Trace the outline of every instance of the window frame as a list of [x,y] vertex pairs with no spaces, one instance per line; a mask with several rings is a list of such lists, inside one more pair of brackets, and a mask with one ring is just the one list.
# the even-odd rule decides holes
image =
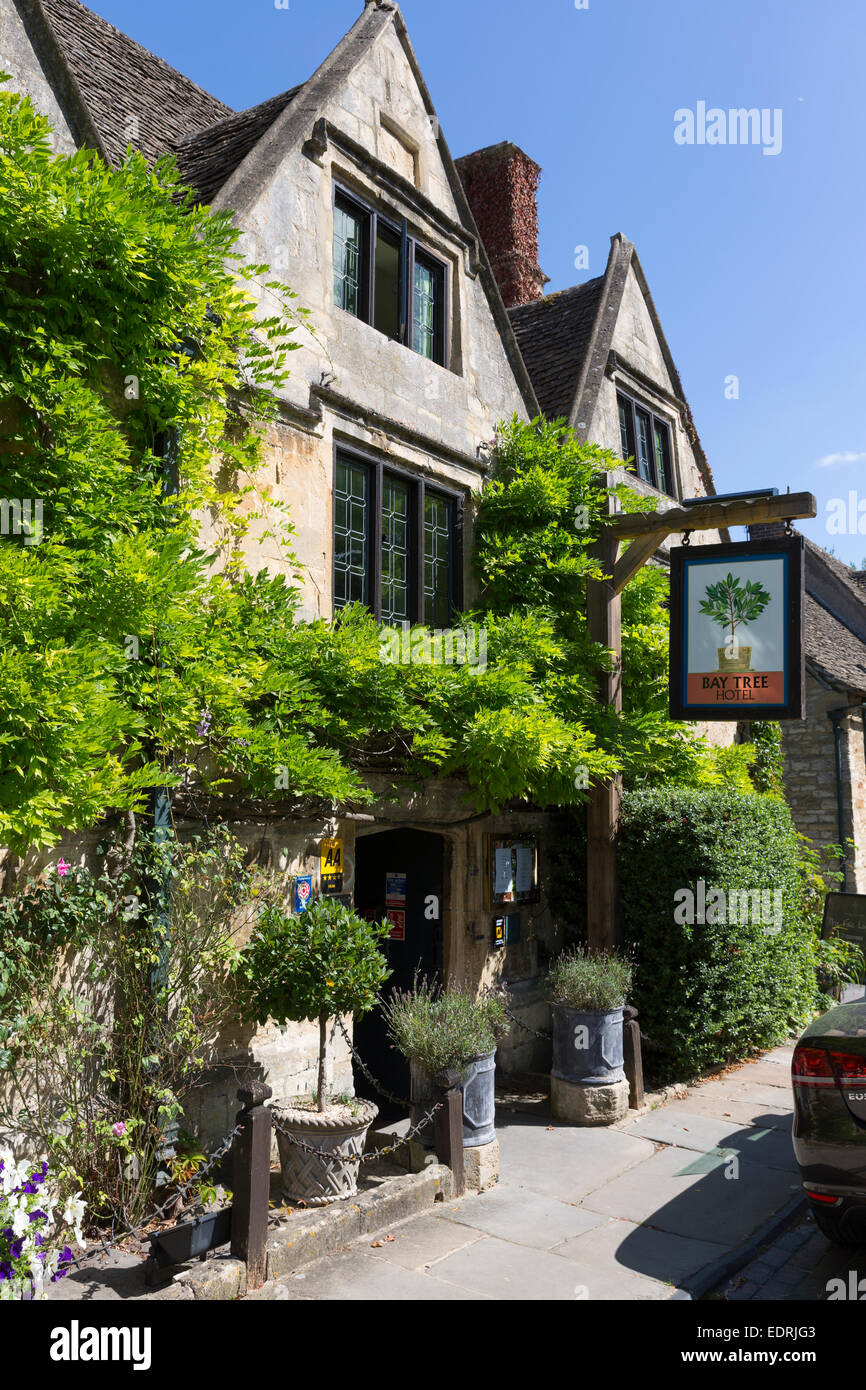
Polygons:
[[[336,497],[337,468],[341,461],[365,467],[368,472],[368,510],[370,533],[366,538],[367,568],[366,582],[371,601],[367,606],[377,622],[382,622],[382,532],[384,481],[386,475],[409,487],[410,497],[409,512],[408,621],[412,624],[425,623],[425,499],[428,493],[444,499],[448,503],[451,546],[449,573],[449,626],[463,604],[463,530],[464,494],[437,481],[430,483],[422,476],[353,445],[334,440],[332,498]],[[332,552],[331,575],[332,612],[334,619],[338,618],[343,606],[336,603],[336,549],[335,518],[332,514],[331,534]]]
[[[340,206],[362,222],[362,276],[359,288],[360,311],[357,315],[334,302],[335,307],[375,328],[376,250],[379,224],[400,241],[398,290],[400,331],[396,338],[389,338],[416,352],[422,359],[450,369],[451,348],[449,331],[450,319],[448,308],[451,296],[451,268],[449,263],[409,233],[406,219],[381,213],[373,206],[365,202],[343,184],[335,181],[333,185],[332,210],[333,215]],[[434,345],[439,348],[432,358],[419,352],[414,342],[415,278],[416,255],[422,264],[428,263],[437,279],[438,293],[434,317]],[[335,225],[332,220],[332,295],[336,271],[333,255]]]
[[[616,390],[617,412],[617,422],[621,429],[620,408],[623,403],[628,409],[627,431],[628,441],[631,446],[626,456],[633,458],[636,478],[664,496],[679,500],[679,492],[673,450],[673,428],[669,419],[659,413],[650,406],[617,386]],[[649,431],[648,438],[650,479],[642,478],[637,452],[638,428],[638,411],[649,419]],[[659,486],[658,469],[656,453],[655,432],[659,426],[664,432],[667,443],[667,463],[670,475],[670,491]]]

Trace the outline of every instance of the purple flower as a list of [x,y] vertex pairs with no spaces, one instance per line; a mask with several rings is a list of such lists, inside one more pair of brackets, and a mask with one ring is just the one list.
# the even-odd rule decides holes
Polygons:
[[197,729],[197,736],[203,739],[209,737],[211,730],[211,712],[207,707],[201,711],[199,723]]
[[113,1134],[118,1138],[122,1137],[126,1134],[127,1130],[126,1124],[121,1121],[112,1125],[111,1129]]
[[62,878],[66,876],[69,872],[71,865],[62,858],[58,861],[57,868],[58,875]]
[[36,1208],[29,1213],[29,1219],[31,1223],[38,1220],[47,1220],[47,1215],[43,1210]]

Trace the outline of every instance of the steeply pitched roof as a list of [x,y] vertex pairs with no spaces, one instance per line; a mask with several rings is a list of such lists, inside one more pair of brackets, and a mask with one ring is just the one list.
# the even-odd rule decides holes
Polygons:
[[[806,545],[806,594],[804,618],[805,659],[824,680],[834,687],[866,695],[866,591],[858,581],[858,573],[807,538]],[[843,587],[842,595],[821,577],[822,567]]]
[[597,277],[578,286],[554,293],[536,301],[509,309],[509,316],[542,411],[549,418],[570,417],[578,383],[591,341],[595,322],[604,287],[604,277]]
[[805,600],[804,629],[806,659],[830,685],[866,694],[866,644],[808,593]]
[[[152,159],[173,149],[176,143],[231,115],[232,108],[203,90],[198,85],[75,0],[28,0],[21,6],[24,11],[40,6],[61,56],[78,89],[109,160],[120,161],[130,143]],[[137,120],[137,134],[131,139],[129,122]]]
[[635,246],[619,233],[611,238],[611,250],[604,275],[568,290],[557,292],[537,301],[508,311],[542,410],[549,418],[566,417],[581,439],[586,439],[602,381],[609,362],[616,323],[630,270],[635,274],[655,330],[674,393],[683,408],[684,423],[708,496],[715,493],[712,475],[683,392],[681,381],[668,345]]
[[[111,161],[121,160],[130,142],[151,159],[168,152],[176,153],[183,177],[197,188],[203,200],[242,219],[289,153],[305,142],[321,114],[388,27],[393,25],[416,79],[424,108],[433,123],[442,163],[465,230],[477,237],[477,230],[398,6],[391,0],[369,0],[353,26],[306,83],[241,113],[234,111],[75,0],[14,0],[34,45],[71,110],[77,141],[95,146]],[[528,414],[537,413],[537,400],[482,244],[478,238],[477,270]],[[127,122],[134,115],[138,120],[138,139],[128,139]]]
[[210,202],[273,123],[283,112],[301,87],[299,86],[244,111],[234,114],[177,143],[176,152],[180,174],[184,181],[196,188],[204,202]]

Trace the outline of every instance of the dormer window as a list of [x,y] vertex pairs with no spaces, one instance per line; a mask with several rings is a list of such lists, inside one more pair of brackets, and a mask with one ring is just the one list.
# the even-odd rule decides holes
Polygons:
[[448,277],[447,266],[408,234],[406,221],[389,220],[339,188],[334,193],[334,300],[339,308],[368,323],[393,340],[402,343],[429,360],[447,366],[446,313]]
[[620,432],[620,448],[623,459],[633,458],[636,474],[656,490],[673,497],[676,493],[673,472],[670,433],[668,423],[629,397],[619,393],[617,397]]

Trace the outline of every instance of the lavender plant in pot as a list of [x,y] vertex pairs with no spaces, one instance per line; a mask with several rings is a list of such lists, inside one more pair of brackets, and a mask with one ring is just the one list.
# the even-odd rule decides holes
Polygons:
[[367,1131],[379,1111],[373,1103],[350,1096],[328,1097],[326,1080],[328,1020],[350,1014],[357,1018],[372,1009],[381,986],[390,974],[379,946],[390,928],[387,923],[370,923],[334,899],[319,898],[300,914],[291,916],[272,904],[265,907],[247,946],[240,954],[237,968],[243,1018],[262,1026],[271,1020],[284,1028],[288,1022],[317,1021],[319,1030],[318,1075],[315,1097],[295,1097],[278,1104],[281,1125],[277,1132],[282,1171],[282,1199],[318,1206],[357,1192],[358,1167]]
[[[460,1072],[463,1095],[463,1147],[482,1147],[495,1139],[495,1056],[497,1044],[508,1031],[504,1002],[494,994],[478,997],[472,989],[451,981],[444,987],[417,979],[411,991],[393,993],[383,1008],[392,1042],[411,1063],[412,1121],[416,1125],[436,1102],[435,1077],[447,1069]],[[430,1145],[434,1141],[432,1120],[418,1134],[419,1141]]]
[[577,946],[559,956],[550,967],[547,984],[553,1019],[553,1064],[551,1072],[551,1105],[557,1117],[585,1124],[611,1123],[628,1111],[628,1088],[623,1067],[623,1010],[632,982],[632,963],[615,952],[593,952]]

